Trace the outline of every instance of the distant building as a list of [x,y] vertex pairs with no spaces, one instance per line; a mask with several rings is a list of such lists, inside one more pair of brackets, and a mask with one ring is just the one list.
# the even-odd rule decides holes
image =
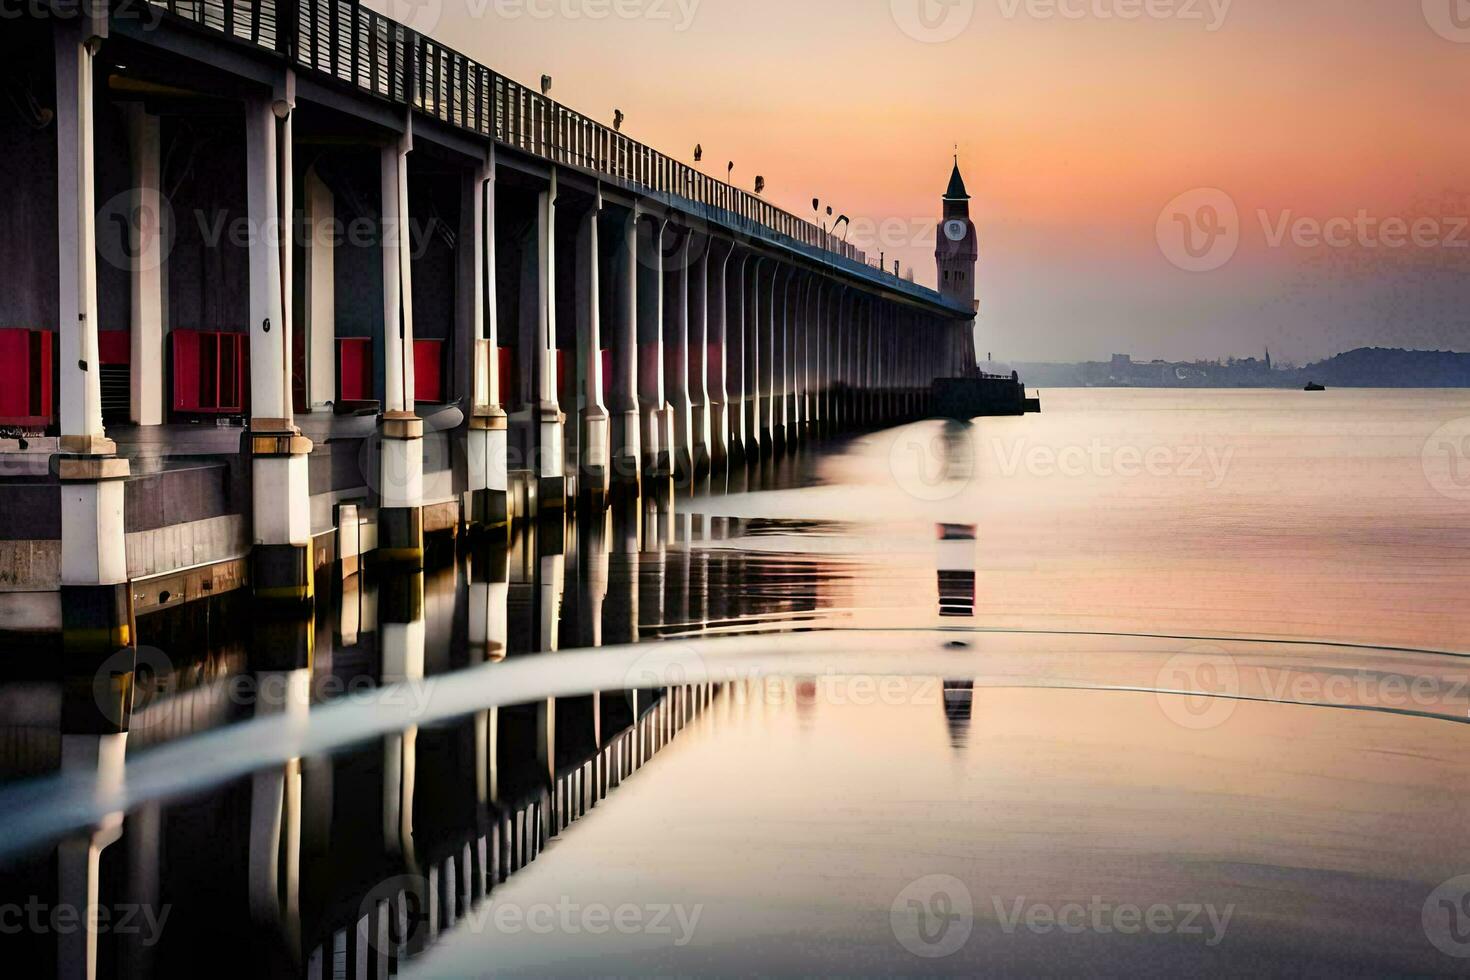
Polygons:
[[943,214],[936,246],[939,288],[942,295],[969,309],[979,309],[976,294],[976,271],[978,260],[978,236],[970,215],[970,199],[956,159],[951,178],[943,199]]

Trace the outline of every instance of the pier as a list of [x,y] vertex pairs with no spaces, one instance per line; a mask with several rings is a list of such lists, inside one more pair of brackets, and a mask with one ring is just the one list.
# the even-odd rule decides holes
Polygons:
[[0,300],[5,398],[0,409],[0,627],[9,634],[69,628],[124,644],[136,614],[248,582],[258,595],[309,602],[314,569],[337,559],[421,563],[426,538],[607,505],[610,499],[726,473],[834,432],[887,425],[929,414],[934,380],[974,374],[974,232],[958,164],[944,200],[940,292],[902,278],[823,227],[659,152],[353,2],[175,0],[91,5],[45,4],[5,28],[6,89],[0,207],[18,233],[0,242],[0,257],[16,275]]

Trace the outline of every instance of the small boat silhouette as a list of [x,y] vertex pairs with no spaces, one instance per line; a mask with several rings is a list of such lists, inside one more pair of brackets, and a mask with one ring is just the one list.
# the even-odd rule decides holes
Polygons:
[[1310,392],[1323,392],[1328,391],[1326,387],[1313,381],[1306,386],[1305,391]]

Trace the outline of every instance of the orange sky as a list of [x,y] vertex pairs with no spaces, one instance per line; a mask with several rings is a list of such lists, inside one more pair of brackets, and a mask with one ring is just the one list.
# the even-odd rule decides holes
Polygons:
[[[618,107],[628,115],[624,131],[686,161],[702,142],[709,173],[734,160],[738,184],[765,175],[771,200],[804,215],[814,195],[852,216],[869,252],[885,251],[933,283],[932,232],[955,143],[960,149],[982,243],[983,343],[1009,359],[1104,357],[1115,349],[1143,357],[1248,354],[1269,343],[1278,355],[1305,360],[1363,344],[1470,348],[1470,247],[1454,248],[1453,218],[1470,214],[1470,133],[1463,100],[1470,85],[1470,30],[1456,35],[1431,0],[493,0],[375,0],[374,5],[524,82],[551,73],[559,101],[607,122]],[[1223,189],[1240,209],[1241,249],[1223,269],[1185,272],[1167,261],[1155,237],[1161,209],[1180,194],[1199,187]],[[1262,219],[1352,217],[1364,210],[1377,219],[1432,216],[1442,221],[1436,245],[1385,252],[1356,240],[1345,250],[1269,246]]]

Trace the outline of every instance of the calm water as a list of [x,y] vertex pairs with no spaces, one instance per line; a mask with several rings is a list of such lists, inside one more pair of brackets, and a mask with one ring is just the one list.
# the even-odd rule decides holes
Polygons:
[[[509,543],[446,545],[423,575],[326,572],[313,622],[270,621],[242,594],[140,623],[143,665],[125,775],[83,737],[61,735],[67,694],[42,670],[16,671],[0,688],[5,861],[0,902],[66,905],[65,861],[48,837],[88,825],[100,852],[97,903],[158,925],[100,937],[100,974],[366,974],[390,960],[406,975],[1088,972],[1460,972],[1470,950],[1470,848],[1462,840],[1470,694],[1470,396],[1457,392],[1043,392],[1046,415],[959,427],[931,423],[810,450],[774,469],[577,527],[519,531]],[[55,971],[58,926],[7,933],[41,975]],[[314,651],[309,672],[271,669],[300,643]]]

